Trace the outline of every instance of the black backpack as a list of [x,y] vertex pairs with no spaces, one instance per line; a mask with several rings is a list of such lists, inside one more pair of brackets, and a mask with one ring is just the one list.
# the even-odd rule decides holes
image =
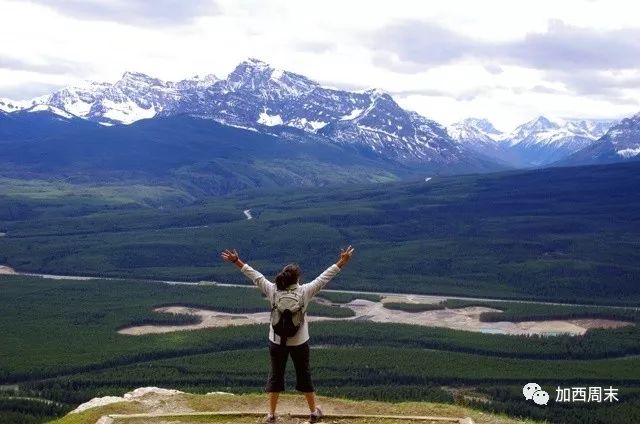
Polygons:
[[279,290],[275,292],[271,315],[271,324],[274,331],[281,339],[281,345],[286,345],[287,338],[295,335],[304,321],[304,299],[302,293],[295,289],[288,290]]

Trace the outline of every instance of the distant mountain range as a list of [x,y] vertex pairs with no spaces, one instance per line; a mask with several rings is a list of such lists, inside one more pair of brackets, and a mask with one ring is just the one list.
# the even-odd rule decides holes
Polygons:
[[448,128],[449,133],[454,139],[476,151],[490,157],[504,161],[516,167],[534,167],[550,165],[596,143],[616,121],[610,120],[550,120],[542,115],[535,119],[519,126],[510,133],[503,133],[499,131],[487,120],[470,118],[457,123]]
[[612,163],[631,160],[640,160],[640,113],[632,117],[624,119],[620,122],[612,126],[600,139],[559,162],[558,165],[586,165],[602,163]]
[[[391,163],[408,169],[438,173],[483,172],[516,167],[531,167],[624,161],[640,158],[639,115],[619,123],[609,120],[552,120],[541,116],[518,127],[510,133],[501,133],[488,120],[469,118],[446,128],[433,120],[400,107],[390,95],[378,90],[352,92],[327,88],[299,74],[277,69],[255,58],[240,63],[224,80],[211,74],[170,83],[141,73],[127,72],[116,83],[88,82],[27,101],[14,101],[0,98],[0,137],[7,141],[25,138],[52,137],[69,132],[69,126],[87,131],[88,126],[77,121],[98,124],[90,130],[97,133],[109,126],[123,127],[119,132],[136,132],[149,127],[133,124],[143,120],[163,120],[159,126],[167,126],[167,117],[186,115],[246,131],[257,132],[300,145],[311,143],[346,147],[365,158]],[[213,132],[219,131],[220,126],[211,126]],[[38,114],[38,119],[30,119],[30,114]],[[206,131],[206,126],[198,125],[199,130]]]

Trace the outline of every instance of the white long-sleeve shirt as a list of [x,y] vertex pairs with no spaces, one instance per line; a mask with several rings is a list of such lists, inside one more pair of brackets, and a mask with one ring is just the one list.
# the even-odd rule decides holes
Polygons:
[[[312,298],[340,272],[340,267],[334,264],[328,268],[315,279],[308,283],[300,285],[294,285],[295,290],[299,290],[302,294],[304,301],[305,308],[307,308]],[[260,273],[246,263],[241,269],[242,273],[256,285],[267,298],[272,303],[277,289],[275,284],[271,282]],[[296,346],[305,343],[309,338],[308,322],[306,318],[306,311],[305,318],[303,323],[295,335],[287,338],[286,346]],[[280,344],[280,336],[276,335],[271,325],[269,325],[269,340],[276,344]]]

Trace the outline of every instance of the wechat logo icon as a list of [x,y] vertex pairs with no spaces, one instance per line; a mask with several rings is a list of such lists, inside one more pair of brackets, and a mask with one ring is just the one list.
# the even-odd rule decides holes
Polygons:
[[541,386],[535,383],[529,383],[523,386],[523,394],[526,400],[533,400],[534,403],[538,405],[547,405],[549,399],[549,395],[546,391],[542,390]]

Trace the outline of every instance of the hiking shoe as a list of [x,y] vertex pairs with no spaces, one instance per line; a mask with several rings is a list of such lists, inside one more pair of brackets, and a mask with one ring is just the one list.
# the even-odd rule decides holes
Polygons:
[[277,415],[270,415],[270,414],[266,416],[263,421],[264,424],[275,424],[277,421]]
[[323,416],[322,410],[318,407],[316,407],[316,410],[312,413],[310,415],[309,419],[309,423],[317,423],[321,421]]

